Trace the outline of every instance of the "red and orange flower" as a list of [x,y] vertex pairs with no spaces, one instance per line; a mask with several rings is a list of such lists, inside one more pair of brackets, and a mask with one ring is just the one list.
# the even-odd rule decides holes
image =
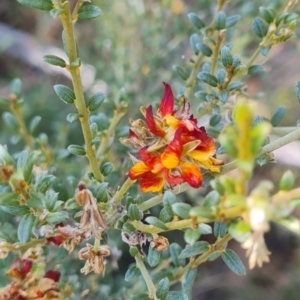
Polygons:
[[137,148],[140,160],[133,158],[134,164],[129,171],[129,177],[133,180],[137,179],[143,192],[158,192],[162,190],[165,184],[171,187],[186,182],[192,187],[197,188],[201,186],[202,182],[202,175],[200,168],[206,168],[213,172],[220,172],[220,166],[224,163],[214,158],[216,152],[216,148],[213,139],[207,136],[206,132],[204,127],[198,127],[196,119],[190,113],[190,105],[183,100],[178,109],[174,109],[174,96],[170,85],[164,83],[165,88],[163,98],[158,108],[156,116],[153,113],[153,109],[151,105],[146,109],[142,107],[141,111],[145,117],[145,121],[141,120],[131,121],[131,126],[128,139],[120,140],[123,144]]

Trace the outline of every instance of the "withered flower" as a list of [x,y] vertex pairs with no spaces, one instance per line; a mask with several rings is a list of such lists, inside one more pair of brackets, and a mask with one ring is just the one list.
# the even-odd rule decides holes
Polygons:
[[97,202],[92,193],[82,185],[79,185],[79,192],[75,195],[75,199],[78,205],[83,207],[83,211],[79,212],[76,216],[81,216],[80,222],[80,226],[84,228],[90,228],[92,232],[94,237],[101,240],[101,234],[107,227],[105,223],[104,219],[98,207]]
[[101,274],[104,275],[106,262],[105,257],[109,256],[110,255],[110,251],[109,246],[105,245],[101,246],[99,246],[99,249],[95,249],[95,247],[89,244],[86,244],[86,247],[82,248],[78,253],[78,257],[82,260],[86,260],[86,264],[85,265],[81,270],[82,273],[87,274],[93,271],[97,274]]
[[167,238],[162,236],[157,236],[157,237],[153,239],[150,243],[150,247],[151,247],[157,251],[163,251],[169,248],[169,242]]
[[6,240],[0,239],[0,259],[2,259],[6,258],[10,251],[9,246],[11,245],[5,241]]
[[123,242],[124,242],[130,245],[130,246],[134,246],[139,245],[142,249],[142,246],[146,244],[147,240],[147,237],[145,233],[138,231],[137,231],[132,233],[122,232],[122,234],[121,234]]

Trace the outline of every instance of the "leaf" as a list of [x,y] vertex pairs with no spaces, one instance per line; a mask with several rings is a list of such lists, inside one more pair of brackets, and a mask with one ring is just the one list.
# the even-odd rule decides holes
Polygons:
[[213,53],[212,49],[208,46],[202,43],[198,43],[197,45],[196,43],[196,48],[204,55],[208,57],[210,57]]
[[167,297],[169,290],[170,286],[170,282],[168,278],[166,277],[162,279],[158,283],[156,291],[156,295],[160,300],[164,300],[168,298]]
[[50,0],[17,0],[20,4],[42,10],[46,11],[50,11],[53,7],[52,1]]
[[61,58],[54,55],[46,55],[42,57],[45,62],[55,66],[59,66],[63,68],[67,67],[66,66],[66,62]]
[[44,208],[44,204],[43,200],[44,196],[43,194],[32,191],[30,194],[30,197],[28,201],[27,199],[27,203],[28,207],[33,208],[37,208],[42,209]]
[[18,195],[14,193],[10,192],[6,193],[1,193],[0,204],[0,206],[16,206],[20,205],[18,199]]
[[298,100],[300,103],[300,81],[296,81],[295,84],[295,92]]
[[198,35],[196,34],[192,34],[190,37],[190,44],[191,48],[196,55],[200,54],[199,53],[199,51],[196,46],[199,42],[200,44],[200,40]]
[[52,175],[41,174],[37,179],[34,186],[35,191],[41,192],[43,194],[47,191],[49,187],[53,184],[56,179],[56,177]]
[[206,234],[210,234],[212,233],[212,229],[210,225],[202,223],[198,225],[199,230],[202,235]]
[[52,190],[48,190],[45,195],[44,201],[45,201],[46,208],[50,211],[54,210],[56,202],[58,201],[58,193],[57,193]]
[[138,209],[137,205],[133,204],[130,204],[128,210],[128,214],[131,220],[137,220],[137,221],[141,219],[142,214],[140,210]]
[[222,252],[221,256],[226,265],[235,273],[238,275],[244,275],[246,274],[246,270],[242,262],[237,254],[233,251],[229,249],[227,249],[223,252]]
[[287,191],[291,190],[294,184],[295,179],[293,174],[292,171],[288,170],[283,175],[280,181],[279,187],[280,185],[280,190]]
[[141,293],[143,294],[139,294],[134,296],[129,299],[131,300],[153,300],[151,299],[150,299],[149,295],[145,293]]
[[67,121],[71,123],[76,120],[82,117],[82,114],[76,113],[69,113],[66,118]]
[[6,148],[7,147],[5,147],[0,144],[0,165],[12,165],[14,164],[14,160],[13,159],[8,152]]
[[222,117],[220,114],[216,114],[212,115],[209,121],[210,126],[216,126],[221,121]]
[[76,145],[69,145],[67,148],[67,149],[70,153],[75,155],[82,156],[86,155],[86,151],[85,150],[82,146]]
[[260,65],[253,65],[249,67],[248,70],[248,74],[250,75],[259,74],[264,72],[264,68]]
[[221,53],[221,59],[224,66],[224,67],[231,66],[232,66],[233,62],[233,58],[231,54],[230,49],[228,47],[224,46],[223,48],[222,46]]
[[56,93],[61,100],[67,104],[75,103],[74,102],[75,98],[76,98],[74,93],[73,90],[66,86],[58,84],[54,86],[54,89]]
[[226,28],[228,28],[232,27],[237,24],[238,20],[239,21],[241,17],[238,15],[232,15],[234,16],[227,17],[226,20]]
[[216,17],[215,23],[215,27],[218,31],[219,30],[225,29],[226,25],[226,16],[224,12],[222,11],[218,12],[218,13]]
[[176,203],[172,205],[172,209],[174,213],[183,219],[188,219],[189,217],[189,212],[191,208],[191,205],[184,203]]
[[172,218],[172,216],[170,216],[165,208],[162,208],[161,212],[160,210],[159,218],[161,221],[165,223],[170,221]]
[[113,166],[110,162],[106,162],[102,164],[100,168],[100,171],[104,177],[107,177],[113,170]]
[[228,86],[228,90],[230,91],[234,90],[238,90],[242,88],[244,85],[244,83],[239,81],[237,81],[230,83]]
[[216,238],[220,238],[224,237],[227,231],[227,225],[223,222],[215,222],[214,225],[214,235]]
[[167,300],[188,300],[188,297],[182,292],[174,291],[172,291],[168,293]]
[[198,228],[194,229],[189,228],[189,229],[186,230],[184,234],[184,238],[187,244],[189,244],[193,245],[200,237],[200,232]]
[[155,217],[151,216],[150,216],[146,218],[145,221],[154,226],[161,229],[165,230],[169,229],[167,227],[162,221]]
[[270,121],[273,127],[277,126],[281,121],[283,118],[285,114],[286,110],[285,106],[280,106],[273,115]]
[[61,222],[65,222],[68,217],[69,217],[67,212],[65,211],[62,211],[58,212],[52,212],[48,213],[48,214],[46,218],[46,222],[50,224],[56,224]]
[[162,253],[156,250],[150,246],[148,251],[147,260],[148,264],[152,267],[153,267],[157,266],[160,260],[161,254]]
[[268,9],[264,7],[260,7],[259,10],[263,18],[266,22],[270,24],[271,23],[272,23],[276,16],[276,13],[274,9]]
[[214,87],[216,87],[218,85],[218,81],[217,78],[213,75],[207,72],[202,72],[204,71],[200,72],[197,76],[198,79]]
[[182,251],[182,249],[180,245],[176,243],[172,243],[169,248],[171,258],[174,265],[176,267],[184,266],[185,264],[185,259],[181,258],[179,258],[179,256]]
[[192,286],[194,282],[197,275],[197,268],[188,268],[183,277],[182,282],[182,287],[183,291],[189,292],[192,288]]
[[211,209],[207,207],[201,206],[198,206],[191,208],[190,213],[189,211],[190,216],[202,217],[210,219],[214,217],[213,216]]
[[268,46],[261,48],[260,52],[262,54],[260,55],[267,56],[267,53],[268,55],[270,48],[271,50],[271,46]]
[[223,103],[226,103],[229,97],[229,91],[227,90],[223,90],[221,91],[220,91],[218,95],[218,99]]
[[188,19],[192,22],[195,27],[200,30],[201,29],[205,27],[205,25],[203,21],[194,13],[188,13],[187,15]]
[[87,20],[95,18],[101,15],[102,13],[101,9],[99,7],[92,5],[83,5],[85,6],[81,6],[78,12],[78,20]]
[[130,266],[125,274],[125,281],[127,281],[127,282],[131,280],[135,277],[138,277],[140,273],[140,270],[136,267],[135,263],[134,265],[130,265]]
[[218,205],[220,201],[220,194],[216,191],[212,191],[208,193],[205,197],[203,203],[203,207],[209,207]]
[[183,80],[187,80],[189,77],[189,75],[184,69],[177,65],[174,65],[172,68],[175,74],[182,78]]
[[42,117],[40,116],[34,116],[30,122],[28,127],[29,129],[29,133],[32,134],[33,134],[36,129],[37,128],[39,124],[42,119]]
[[174,194],[170,191],[166,191],[163,196],[163,203],[164,207],[169,215],[172,216],[174,215],[172,208],[172,205],[177,202],[177,199],[175,194]]
[[268,31],[268,27],[263,21],[260,17],[256,17],[253,21],[252,23],[252,27],[255,33],[258,37],[262,38],[267,35]]
[[96,189],[94,195],[96,197],[97,201],[102,202],[106,202],[107,200],[107,196],[106,191],[108,186],[108,182],[104,182],[100,184],[99,184]]
[[99,92],[95,94],[88,100],[88,107],[90,111],[94,111],[97,110],[104,101],[105,99],[105,95],[103,93]]
[[19,241],[22,243],[26,243],[29,239],[31,235],[32,230],[35,220],[35,216],[31,214],[25,214],[20,221],[18,228],[18,233],[17,231]]
[[219,69],[217,72],[216,77],[217,79],[219,84],[223,84],[226,77],[226,71],[223,69]]
[[179,258],[187,258],[195,256],[203,253],[209,250],[209,244],[205,241],[199,241],[191,245],[187,245],[182,251],[179,256]]
[[20,216],[25,215],[29,213],[29,209],[28,206],[22,205],[18,205],[20,206],[1,206],[1,209],[6,212],[13,215],[18,216]]

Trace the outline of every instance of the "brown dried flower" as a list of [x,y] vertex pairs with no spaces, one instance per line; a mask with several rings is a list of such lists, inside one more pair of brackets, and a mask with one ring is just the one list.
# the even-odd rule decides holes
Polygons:
[[158,236],[151,241],[150,246],[157,251],[163,251],[169,248],[169,242],[167,238],[162,236]]

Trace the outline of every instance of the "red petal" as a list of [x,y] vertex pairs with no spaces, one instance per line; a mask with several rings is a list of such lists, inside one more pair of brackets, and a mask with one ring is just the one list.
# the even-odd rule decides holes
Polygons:
[[50,270],[46,272],[44,276],[44,278],[48,278],[53,280],[54,282],[58,282],[60,278],[60,272],[54,271],[55,270]]
[[129,178],[132,180],[134,180],[142,176],[146,173],[150,171],[149,167],[147,166],[142,162],[139,162],[137,163],[131,167],[128,173]]
[[53,236],[46,238],[46,242],[48,243],[52,243],[57,246],[59,247],[61,245],[66,241],[66,238],[64,236],[60,235],[55,235],[57,236]]
[[167,170],[166,168],[165,173],[165,177],[168,184],[172,186],[178,185],[184,182],[184,180],[182,176],[180,175],[173,175],[170,170]]
[[181,136],[182,130],[180,127],[176,132],[173,140],[167,147],[161,156],[161,159],[162,163],[166,168],[171,169],[176,167],[179,163],[182,152],[183,146],[182,147]]
[[183,163],[179,166],[181,167],[182,175],[183,179],[192,187],[194,188],[198,188],[201,186],[202,182],[202,175],[198,167],[196,166],[192,163]]
[[151,104],[146,110],[146,114],[145,119],[146,117],[146,122],[150,131],[151,132],[156,135],[162,137],[166,136],[165,135],[165,132],[160,128],[159,128],[155,122],[155,121],[154,117],[153,112]]
[[166,115],[170,115],[173,113],[174,103],[174,96],[171,88],[169,84],[165,83],[163,83],[164,85],[164,94],[159,107],[157,111],[157,114],[162,117],[165,117]]
[[162,172],[157,174],[151,173],[153,172],[149,172],[145,174],[140,178],[139,182],[141,190],[146,193],[147,192],[153,192],[153,193],[161,191],[165,183],[164,177]]
[[137,136],[130,128],[129,131],[129,138],[136,138]]
[[146,147],[145,147],[141,149],[140,148],[139,154],[140,158],[149,169],[150,171],[150,168],[153,173],[157,173],[162,171],[164,167],[161,162],[161,160],[159,156],[156,156],[148,152]]

